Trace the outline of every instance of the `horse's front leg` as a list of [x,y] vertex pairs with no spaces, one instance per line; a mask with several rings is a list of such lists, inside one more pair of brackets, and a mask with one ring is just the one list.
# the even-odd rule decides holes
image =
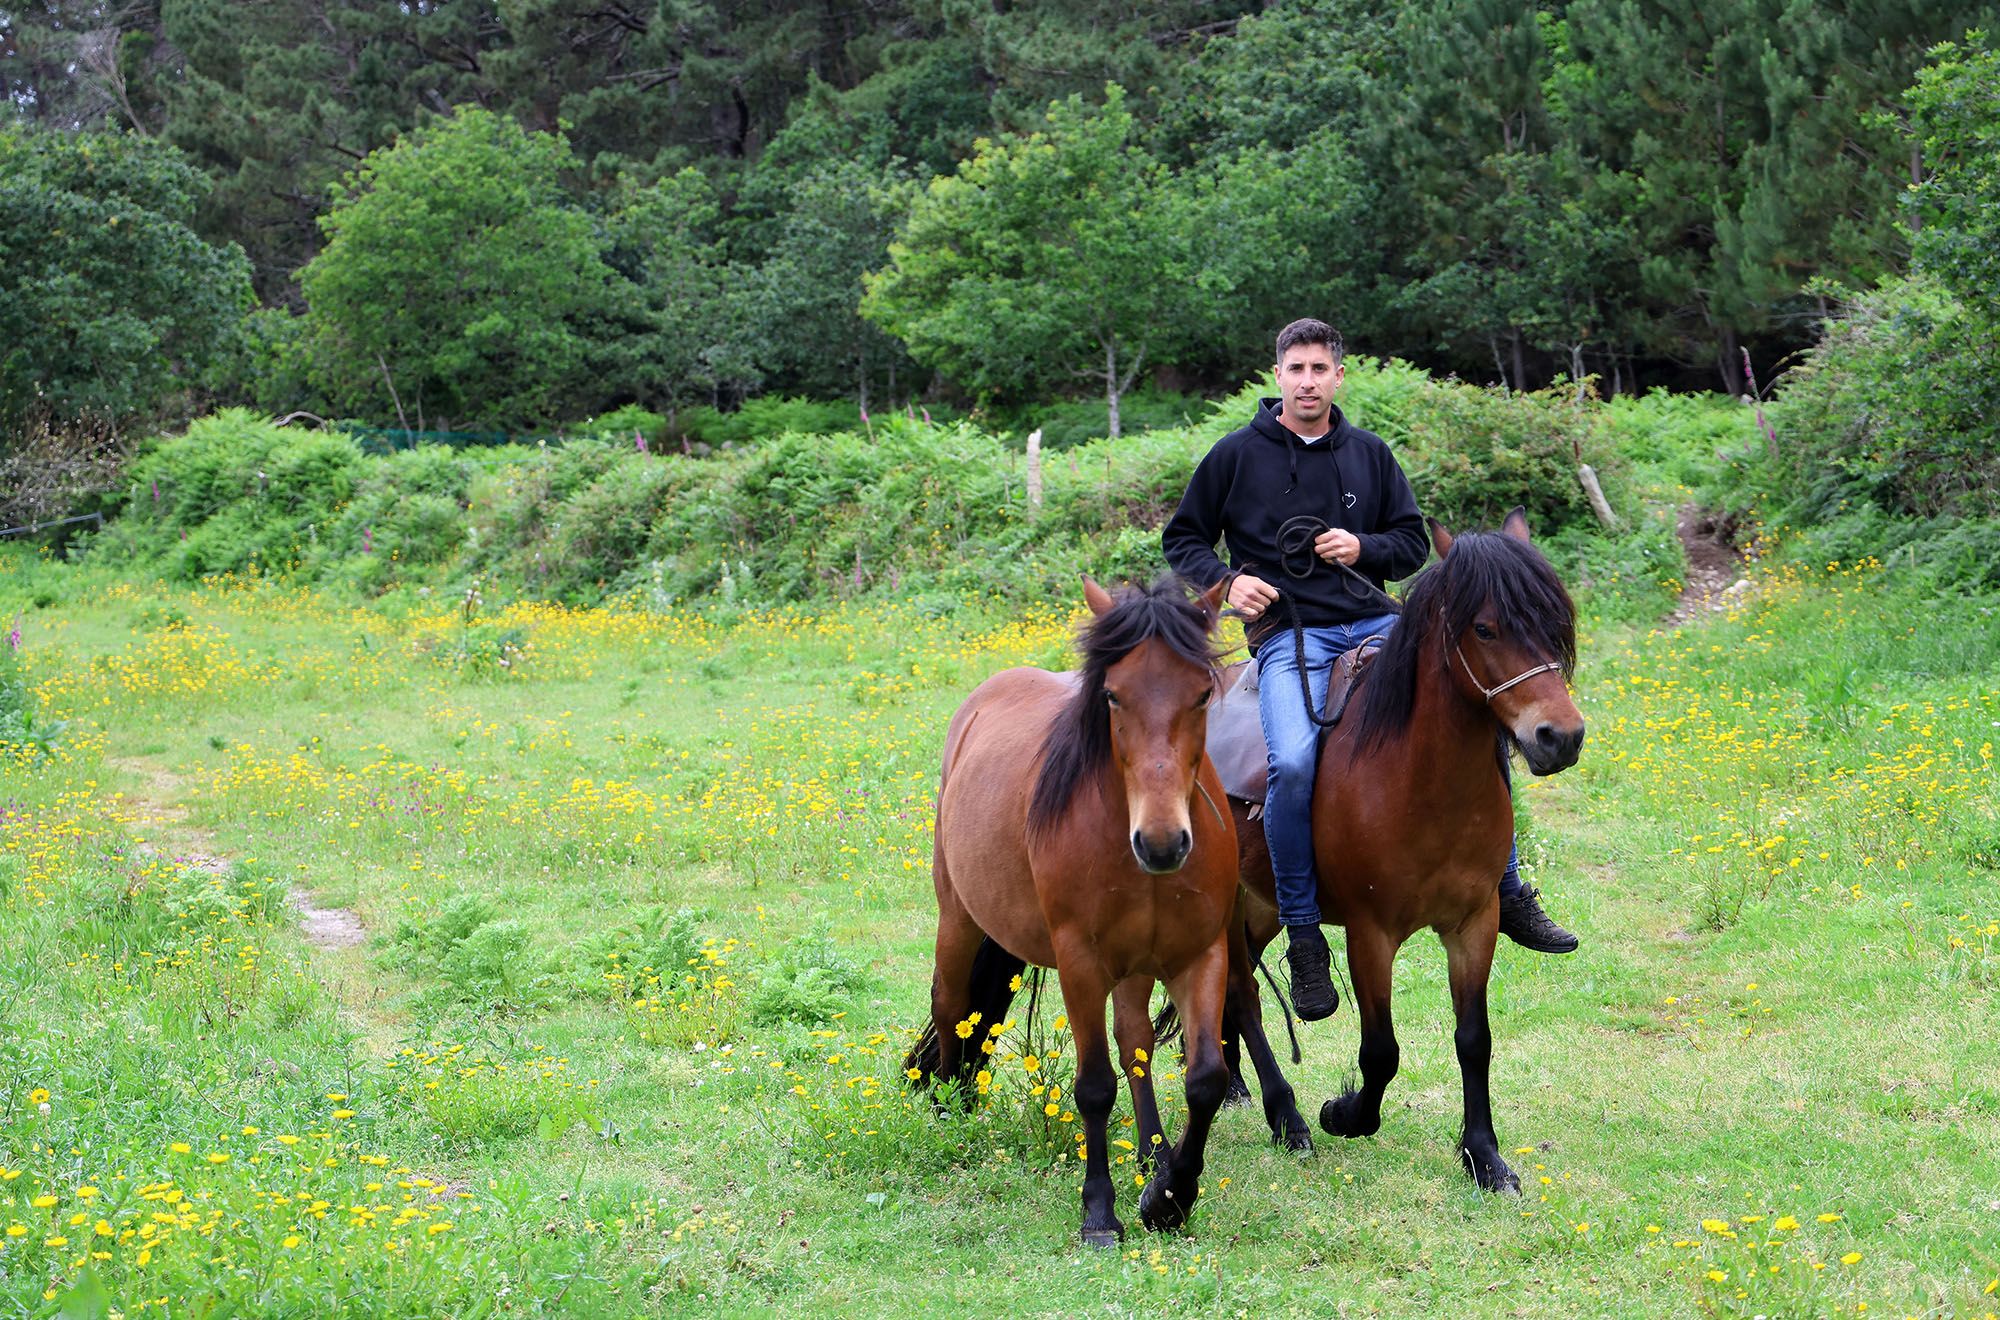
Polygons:
[[1085,1246],[1114,1247],[1123,1239],[1124,1226],[1115,1213],[1115,1188],[1109,1172],[1108,1123],[1116,1098],[1118,1084],[1110,1056],[1105,1024],[1105,1006],[1111,987],[1092,957],[1070,957],[1057,945],[1058,976],[1072,1032],[1076,1056],[1075,1103],[1084,1124],[1086,1153],[1082,1199],[1084,1215],[1080,1238]]
[[1486,995],[1497,933],[1498,911],[1497,897],[1486,909],[1455,931],[1439,931],[1447,955],[1449,983],[1456,1023],[1453,1039],[1462,1074],[1464,1119],[1460,1147],[1461,1160],[1482,1189],[1519,1193],[1519,1179],[1501,1157],[1492,1119],[1489,1084],[1492,1043]]
[[1118,983],[1112,993],[1112,1025],[1118,1047],[1120,1064],[1133,1100],[1140,1167],[1149,1171],[1167,1152],[1153,1082],[1153,1061],[1156,1039],[1149,1011],[1153,977],[1133,975]]
[[1185,1225],[1197,1199],[1210,1127],[1227,1091],[1229,1075],[1220,1044],[1222,1009],[1228,982],[1228,957],[1225,939],[1219,938],[1168,985],[1183,1020],[1187,1037],[1185,1080],[1188,1115],[1183,1137],[1143,1190],[1140,1201],[1141,1220],[1152,1231],[1165,1231]]
[[[1297,1107],[1294,1089],[1285,1077],[1264,1030],[1260,995],[1248,933],[1242,923],[1233,923],[1229,932],[1228,992],[1225,1005],[1224,1032],[1233,1042],[1240,1041],[1255,1069],[1263,1099],[1264,1115],[1274,1141],[1294,1152],[1309,1154],[1314,1150],[1309,1128]],[[1231,1060],[1232,1081],[1241,1082]]]
[[1379,1130],[1382,1096],[1399,1068],[1400,1053],[1391,1016],[1392,971],[1395,954],[1400,942],[1368,917],[1354,917],[1346,925],[1349,968],[1361,1033],[1358,1057],[1362,1085],[1322,1104],[1319,1123],[1329,1134],[1352,1138],[1372,1135]]

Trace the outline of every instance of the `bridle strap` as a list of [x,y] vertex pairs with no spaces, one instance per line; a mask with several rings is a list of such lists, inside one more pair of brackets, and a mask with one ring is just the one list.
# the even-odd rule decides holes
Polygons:
[[1538,675],[1561,670],[1560,662],[1551,661],[1532,667],[1510,679],[1490,689],[1486,687],[1472,669],[1458,644],[1454,642],[1453,651],[1470,680],[1482,693],[1488,704],[1498,695]]

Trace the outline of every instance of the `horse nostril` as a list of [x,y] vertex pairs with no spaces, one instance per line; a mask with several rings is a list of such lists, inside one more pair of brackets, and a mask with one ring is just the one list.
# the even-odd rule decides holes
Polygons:
[[1558,748],[1561,740],[1560,736],[1552,724],[1545,722],[1538,725],[1535,731],[1535,736],[1538,744],[1546,748],[1553,750]]
[[1176,846],[1176,854],[1177,858],[1184,860],[1191,851],[1193,839],[1190,830],[1183,829],[1180,833]]

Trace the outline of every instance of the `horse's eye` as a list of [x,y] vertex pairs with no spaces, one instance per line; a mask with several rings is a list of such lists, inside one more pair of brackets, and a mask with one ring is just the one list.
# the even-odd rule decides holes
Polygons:
[[1204,708],[1209,704],[1213,694],[1213,689],[1203,690],[1196,703],[1196,708]]
[[1120,705],[1115,694],[1108,689],[1104,691],[1104,698],[1109,707],[1116,708]]
[[1490,641],[1496,638],[1494,630],[1484,623],[1475,623],[1474,630],[1477,637],[1485,641]]

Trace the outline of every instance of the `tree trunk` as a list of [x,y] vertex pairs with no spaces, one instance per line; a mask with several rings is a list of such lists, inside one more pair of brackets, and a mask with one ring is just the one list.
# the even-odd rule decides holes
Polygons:
[[1510,333],[1514,379],[1513,389],[1524,392],[1526,388],[1523,344],[1519,329],[1510,329]]
[[1042,430],[1038,427],[1027,437],[1026,450],[1026,497],[1031,514],[1041,507],[1043,497],[1041,451]]
[[1110,338],[1105,343],[1106,359],[1105,373],[1108,413],[1108,436],[1114,440],[1121,436],[1120,392],[1116,358],[1116,339]]
[[1732,328],[1723,328],[1722,341],[1717,365],[1722,378],[1724,392],[1741,399],[1747,392],[1746,383],[1742,380],[1741,358],[1736,331]]

